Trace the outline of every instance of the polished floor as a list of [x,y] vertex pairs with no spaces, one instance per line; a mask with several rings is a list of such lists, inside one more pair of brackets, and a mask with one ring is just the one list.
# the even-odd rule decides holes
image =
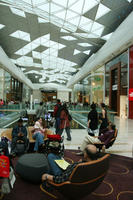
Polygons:
[[[116,140],[112,147],[111,147],[105,151],[108,152],[109,152],[114,154],[126,156],[131,157],[133,157],[133,120],[129,119],[125,119],[117,117],[115,117],[115,122],[116,126],[118,129],[118,135]],[[63,132],[64,138],[65,149],[77,149],[79,148],[84,138],[87,134],[87,130],[85,129],[71,129],[71,133],[72,139],[71,141],[67,141],[66,139],[66,135],[65,131]],[[0,129],[0,134],[2,131],[2,129]]]
[[[105,151],[108,152],[109,152],[114,154],[126,156],[131,157],[133,157],[133,120],[129,119],[126,119],[115,117],[115,122],[116,126],[118,129],[118,135],[116,140],[112,147],[111,147]],[[66,135],[64,130],[64,140],[65,148],[68,149],[78,149],[80,146],[84,138],[87,134],[87,130],[85,129],[72,129],[71,131],[72,141],[67,141],[66,139]]]

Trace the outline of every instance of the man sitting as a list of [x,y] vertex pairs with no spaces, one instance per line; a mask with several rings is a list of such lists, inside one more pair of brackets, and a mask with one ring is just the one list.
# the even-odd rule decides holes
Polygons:
[[15,156],[17,152],[16,145],[19,140],[21,142],[24,143],[25,149],[26,152],[28,145],[27,130],[25,126],[23,126],[23,121],[24,120],[20,119],[19,118],[17,126],[13,128],[12,132],[12,136],[11,151],[11,155]]
[[74,163],[69,165],[66,169],[66,170],[61,169],[56,163],[55,160],[61,159],[58,155],[51,153],[48,155],[48,161],[50,166],[50,170],[49,174],[43,174],[42,177],[43,184],[41,185],[45,188],[44,189],[48,190],[49,189],[47,185],[46,184],[46,180],[54,181],[54,183],[61,183],[67,181],[73,170],[76,166],[78,164],[84,162],[90,162],[92,160],[96,160],[97,158],[97,150],[95,146],[91,144],[89,144],[89,146],[88,144],[84,150],[84,160],[77,162]]
[[81,150],[82,151],[76,154],[79,155],[83,155],[83,152],[87,145],[90,144],[100,144],[104,143],[103,148],[102,146],[103,151],[104,151],[106,147],[111,140],[114,136],[115,130],[115,125],[110,122],[107,128],[108,129],[104,129],[101,134],[100,136],[91,136],[89,135],[85,136],[85,137],[80,148]]

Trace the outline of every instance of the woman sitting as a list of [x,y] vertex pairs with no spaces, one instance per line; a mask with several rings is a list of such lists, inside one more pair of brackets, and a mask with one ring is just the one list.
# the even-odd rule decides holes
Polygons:
[[43,122],[42,118],[38,118],[36,122],[35,123],[33,131],[33,136],[32,136],[35,141],[34,151],[37,152],[39,148],[39,146],[43,146],[44,144],[44,139],[46,136],[46,130],[43,126]]

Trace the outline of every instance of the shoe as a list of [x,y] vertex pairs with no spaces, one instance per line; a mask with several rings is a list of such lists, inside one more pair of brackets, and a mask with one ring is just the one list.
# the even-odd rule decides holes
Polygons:
[[83,155],[83,152],[80,152],[76,153],[76,155],[81,156]]
[[67,141],[71,141],[71,138],[67,138]]

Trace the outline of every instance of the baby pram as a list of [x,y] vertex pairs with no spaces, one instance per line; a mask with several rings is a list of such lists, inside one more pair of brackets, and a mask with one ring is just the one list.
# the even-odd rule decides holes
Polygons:
[[45,151],[47,154],[51,152],[62,156],[64,155],[64,148],[63,137],[61,137],[61,136],[57,134],[52,134],[54,135],[49,135],[47,136],[47,140],[45,140]]

